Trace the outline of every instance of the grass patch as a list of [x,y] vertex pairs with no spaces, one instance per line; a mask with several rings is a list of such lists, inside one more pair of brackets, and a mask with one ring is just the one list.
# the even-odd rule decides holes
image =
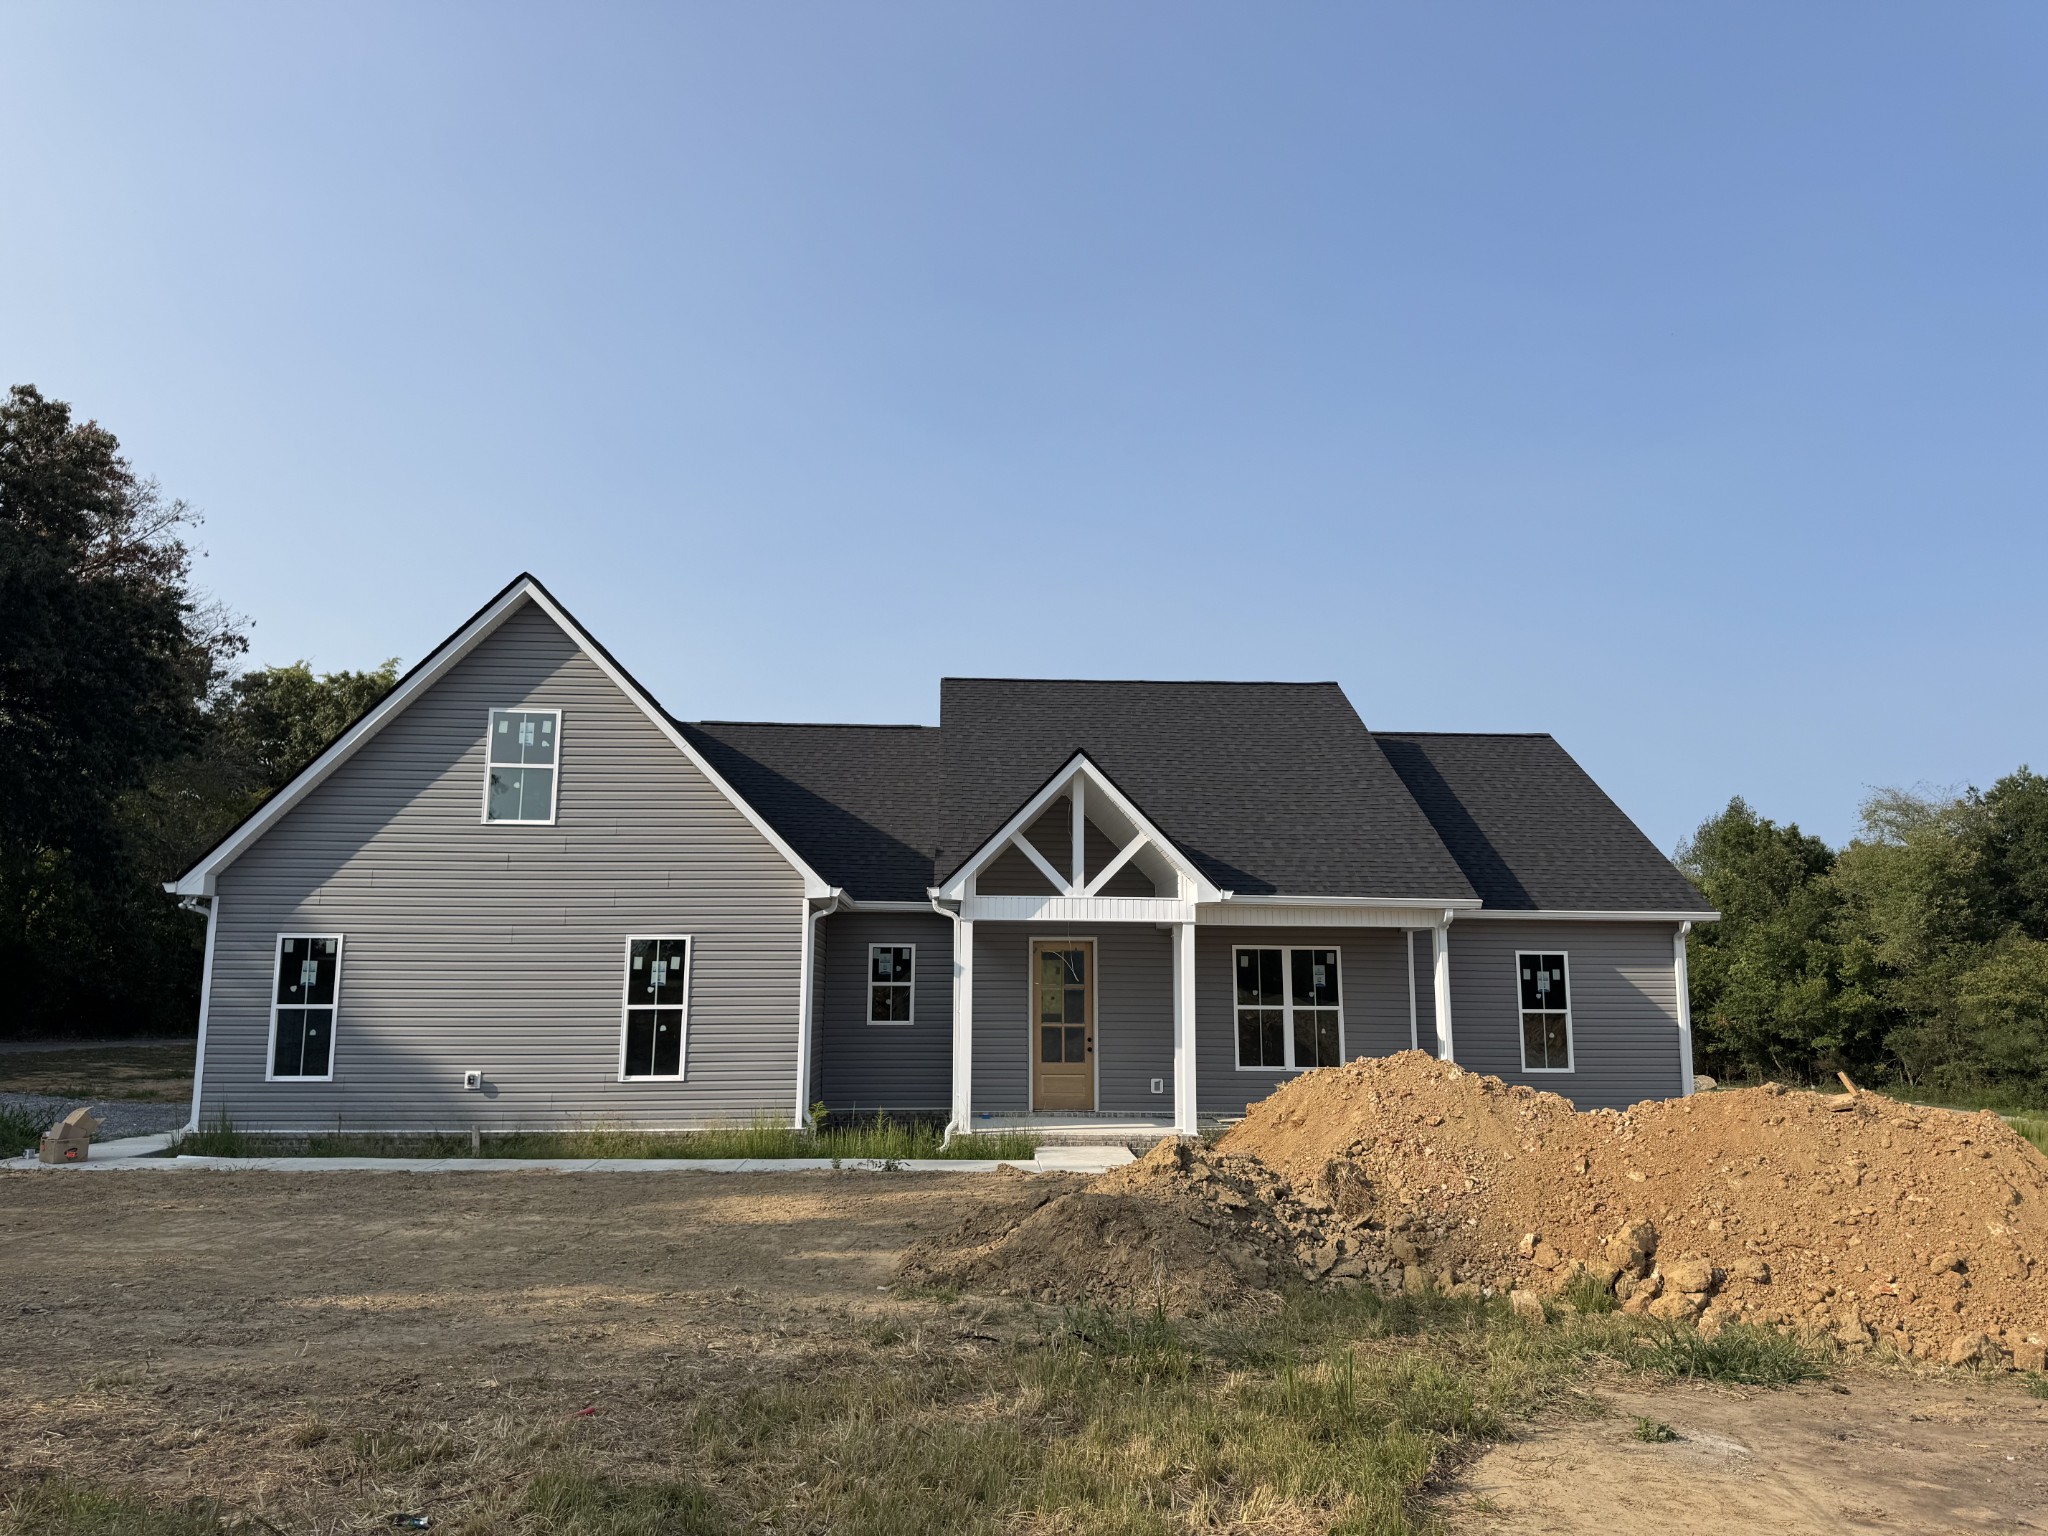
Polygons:
[[2023,1385],[2026,1393],[2034,1398],[2048,1399],[2048,1376],[2041,1373],[2029,1373]]
[[2044,1154],[2048,1154],[2048,1114],[2019,1114],[2005,1116],[2006,1122]]
[[1646,1416],[1636,1418],[1632,1431],[1633,1437],[1640,1442],[1655,1444],[1673,1443],[1681,1438],[1670,1425]]
[[931,1122],[891,1120],[887,1116],[813,1131],[768,1119],[699,1131],[649,1132],[603,1129],[483,1133],[473,1147],[469,1133],[328,1133],[308,1135],[257,1134],[238,1129],[224,1115],[181,1137],[171,1149],[173,1153],[230,1157],[264,1156],[565,1159],[756,1159],[795,1158],[898,1161],[917,1159],[1029,1159],[1035,1155],[1040,1138],[1020,1131],[958,1137],[944,1144],[942,1129]]
[[1619,1304],[1611,1286],[1586,1270],[1581,1269],[1574,1273],[1559,1294],[1558,1299],[1568,1304],[1580,1314],[1597,1315],[1618,1311]]
[[702,1487],[684,1482],[619,1483],[571,1466],[555,1466],[542,1470],[525,1489],[524,1510],[550,1536],[727,1536],[738,1529],[713,1504]]
[[1735,1323],[1710,1338],[1689,1327],[1667,1327],[1650,1336],[1640,1355],[1644,1366],[1674,1380],[1703,1380],[1774,1387],[1823,1378],[1830,1372],[1828,1358],[1820,1348],[1791,1334]]
[[232,1520],[224,1508],[207,1500],[169,1508],[154,1507],[139,1497],[61,1478],[29,1480],[0,1495],[0,1530],[20,1536],[231,1536],[254,1529],[245,1522]]
[[47,1121],[12,1107],[0,1107],[0,1157],[12,1158],[25,1150],[33,1152],[39,1145],[42,1134],[48,1127]]

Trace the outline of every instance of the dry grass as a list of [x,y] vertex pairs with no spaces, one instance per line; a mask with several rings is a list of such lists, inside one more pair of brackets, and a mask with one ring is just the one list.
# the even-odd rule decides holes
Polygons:
[[95,1048],[0,1053],[0,1093],[30,1093],[62,1098],[146,1100],[156,1102],[183,1102],[191,1099],[196,1042],[178,1042],[168,1044],[126,1045],[115,1043]]
[[987,1133],[944,1140],[941,1128],[931,1122],[894,1120],[880,1117],[811,1131],[794,1129],[785,1121],[765,1119],[706,1130],[677,1132],[639,1131],[604,1128],[483,1133],[473,1142],[467,1133],[381,1133],[341,1132],[307,1135],[260,1134],[240,1130],[224,1117],[179,1138],[171,1149],[175,1153],[230,1157],[300,1156],[335,1157],[582,1159],[586,1158],[723,1160],[788,1158],[901,1161],[916,1159],[977,1160],[1028,1160],[1035,1155],[1040,1138],[1025,1132]]

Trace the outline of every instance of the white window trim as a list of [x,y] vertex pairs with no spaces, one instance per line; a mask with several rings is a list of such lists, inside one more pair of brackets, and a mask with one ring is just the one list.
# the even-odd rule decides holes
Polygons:
[[[690,1008],[696,947],[693,934],[669,933],[627,935],[622,949],[621,1018],[617,1080],[622,1083],[687,1081]],[[634,1004],[630,1001],[632,948],[636,942],[679,941],[685,943],[681,1032],[677,1073],[628,1075],[626,1069],[628,1030],[633,1012],[673,1008],[670,1004]]]
[[[554,826],[558,818],[563,764],[563,713],[560,709],[507,705],[488,708],[484,737],[485,753],[480,822],[485,825],[499,827]],[[499,713],[518,713],[534,715],[551,715],[554,719],[555,759],[553,765],[553,788],[550,801],[550,816],[546,819],[493,819],[489,813],[490,782],[492,766],[523,766],[515,764],[494,765],[490,757],[493,735],[492,720]]]
[[[1569,950],[1517,951],[1514,960],[1514,996],[1516,1004],[1515,1018],[1522,1071],[1529,1074],[1561,1075],[1575,1073],[1576,1062],[1573,1012],[1575,993],[1571,977]],[[1526,958],[1545,954],[1560,954],[1564,964],[1567,1006],[1561,1010],[1524,1010],[1521,1005],[1521,977],[1522,961]],[[1565,1018],[1567,1066],[1561,1067],[1530,1066],[1527,1058],[1525,1019],[1526,1012],[1563,1013]]]
[[[265,1050],[265,1083],[328,1083],[334,1081],[343,980],[345,936],[339,933],[278,932],[273,939],[273,967],[270,995],[269,1027]],[[330,1036],[327,1073],[320,1076],[299,1075],[279,1076],[274,1073],[275,1049],[279,1009],[284,1006],[277,999],[284,942],[293,939],[322,940],[330,939],[335,942],[335,989],[330,1015]]]
[[[869,1001],[867,1023],[869,1027],[890,1028],[911,1027],[916,1021],[917,944],[871,943],[868,947],[866,984]],[[876,987],[900,985],[896,983],[875,982],[873,963],[875,952],[883,949],[907,949],[911,956],[911,978],[908,984],[909,998],[909,1016],[903,1020],[877,1020],[872,1015],[873,994]]]
[[[1231,1015],[1231,1034],[1236,1072],[1259,1074],[1294,1074],[1313,1069],[1292,1064],[1294,1046],[1292,980],[1291,953],[1298,950],[1334,951],[1338,958],[1339,988],[1338,1020],[1339,1028],[1339,1063],[1350,1060],[1346,1044],[1348,983],[1344,981],[1343,948],[1339,945],[1313,944],[1247,944],[1233,945],[1230,977]],[[1283,952],[1283,1047],[1290,1064],[1284,1066],[1246,1065],[1239,1059],[1241,1044],[1238,1034],[1238,1005],[1235,993],[1236,962],[1239,952],[1278,949]]]

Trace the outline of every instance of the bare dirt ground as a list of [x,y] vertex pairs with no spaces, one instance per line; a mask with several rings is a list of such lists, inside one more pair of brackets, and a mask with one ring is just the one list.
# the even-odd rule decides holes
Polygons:
[[192,1096],[196,1043],[187,1041],[9,1043],[0,1053],[0,1093],[31,1094],[57,1098],[134,1100],[188,1105]]
[[[0,1481],[52,1470],[173,1500],[218,1495],[292,1533],[372,1529],[422,1506],[448,1517],[487,1498],[515,1448],[574,1425],[578,1445],[628,1471],[669,1454],[677,1408],[770,1381],[799,1385],[884,1344],[940,1366],[991,1346],[1003,1316],[893,1289],[901,1254],[977,1201],[1039,1183],[969,1175],[803,1174],[735,1176],[684,1173],[487,1175],[175,1173],[0,1174]],[[1855,1371],[1846,1396],[1823,1388],[1773,1394],[1614,1386],[1604,1417],[1552,1416],[1474,1462],[1443,1506],[1460,1531],[1605,1531],[1623,1509],[1671,1529],[2012,1530],[2048,1525],[2048,1408],[2004,1376],[1922,1378]],[[1628,1434],[1638,1413],[1667,1421],[1686,1438],[1671,1445],[1643,1445]]]
[[[1963,1533],[2031,1531],[2048,1527],[2048,1403],[1966,1377],[1885,1376],[1865,1370],[1834,1384],[1772,1391],[1707,1386],[1646,1391],[1625,1385],[1599,1390],[1602,1412],[1549,1414],[1516,1438],[1481,1453],[1442,1502],[1450,1536],[1541,1536],[1612,1529],[1621,1508],[1673,1530],[1771,1531],[1786,1536],[1834,1536],[1838,1533]],[[1647,1443],[1634,1433],[1638,1417],[1666,1425],[1680,1436],[1669,1443]]]

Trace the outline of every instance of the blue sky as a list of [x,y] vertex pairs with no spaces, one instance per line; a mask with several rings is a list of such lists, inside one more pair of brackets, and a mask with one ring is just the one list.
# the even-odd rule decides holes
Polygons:
[[1338,679],[1373,726],[1554,732],[1664,847],[1733,795],[1840,840],[1867,785],[1986,782],[2024,760],[2048,770],[2048,676],[2042,627],[2048,432],[2048,8],[2019,4],[1245,6],[1233,4],[109,6],[13,5],[0,52],[0,363],[117,431],[135,463],[203,510],[204,582],[254,623],[254,659],[347,668],[420,655],[520,568],[538,573],[678,715],[933,721],[940,674]]

